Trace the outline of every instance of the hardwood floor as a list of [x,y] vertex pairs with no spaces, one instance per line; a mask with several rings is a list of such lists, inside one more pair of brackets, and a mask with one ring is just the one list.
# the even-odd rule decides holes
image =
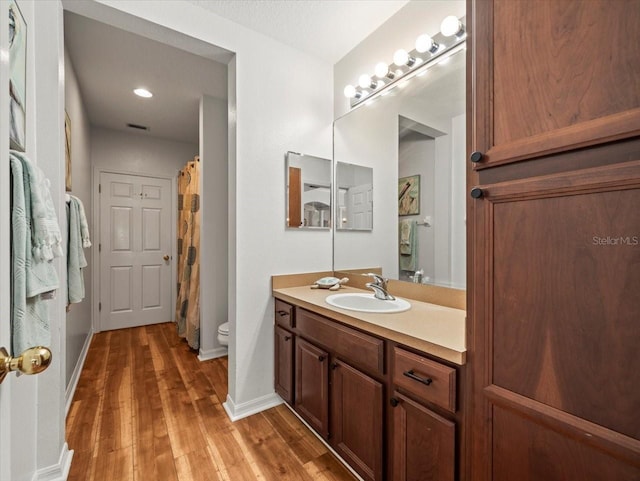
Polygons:
[[67,443],[75,452],[68,481],[122,481],[157,480],[168,481],[323,480],[338,481],[355,479],[284,405],[233,423],[228,418],[221,404],[227,397],[227,358],[201,362],[175,332],[174,323],[157,325],[99,333],[94,336],[67,419]]

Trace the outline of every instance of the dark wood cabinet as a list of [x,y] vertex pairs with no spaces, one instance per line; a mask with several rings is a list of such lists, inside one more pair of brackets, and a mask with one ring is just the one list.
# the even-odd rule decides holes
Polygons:
[[470,166],[468,188],[479,188],[480,195],[468,203],[469,314],[467,350],[471,362],[470,459],[468,470],[473,481],[563,481],[568,479],[629,481],[640,479],[640,389],[636,381],[640,366],[640,323],[640,61],[640,43],[623,41],[629,31],[636,39],[640,26],[640,0],[520,2],[508,0],[469,0],[471,22],[468,119],[468,152],[483,151],[483,160]]
[[294,392],[293,388],[294,384],[294,374],[293,370],[294,362],[294,352],[293,348],[294,342],[293,333],[275,325],[275,342],[274,346],[275,362],[275,375],[274,382],[275,390],[287,403],[292,404],[294,399]]
[[[287,315],[276,315],[276,324],[282,324],[283,318],[296,320],[291,331],[275,325],[276,359],[276,391],[335,451],[346,463],[366,481],[464,481],[461,465],[466,452],[456,433],[462,432],[461,393],[458,374],[464,371],[463,367],[446,364],[418,351],[372,335],[316,313],[278,300],[277,308]],[[286,394],[291,392],[287,379],[289,359],[293,359],[294,401]],[[290,357],[291,342],[294,342],[294,357]]]
[[329,431],[329,380],[328,376],[329,356],[327,352],[298,337],[295,342],[295,409],[323,438],[328,439]]
[[393,407],[393,430],[391,442],[391,447],[393,463],[392,477],[393,481],[455,481],[455,424],[422,405],[417,403],[395,391],[391,400]]
[[382,384],[358,370],[339,360],[334,360],[331,364],[331,384],[332,388],[331,399],[331,431],[332,443],[339,455],[345,459],[365,480],[375,481],[383,479],[383,422],[384,418],[383,403],[384,388]]

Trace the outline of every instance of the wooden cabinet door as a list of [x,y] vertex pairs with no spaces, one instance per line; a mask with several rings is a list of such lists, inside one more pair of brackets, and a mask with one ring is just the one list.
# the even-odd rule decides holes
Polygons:
[[421,405],[396,392],[392,398],[393,408],[393,430],[390,448],[393,462],[392,475],[393,481],[455,481],[455,424]]
[[297,336],[295,343],[295,409],[323,438],[328,439],[328,414],[329,402],[328,353]]
[[275,326],[275,376],[274,383],[276,393],[280,395],[284,401],[289,404],[293,404],[293,353],[294,355],[293,346],[294,342],[292,333],[278,326]]
[[473,87],[473,123],[472,150],[484,152],[484,158],[475,167],[483,168],[633,137],[640,134],[640,46],[637,33],[640,29],[640,3],[636,0],[551,0],[537,1],[491,0],[469,0],[469,12],[473,63],[470,70]]
[[331,413],[331,443],[339,454],[367,481],[383,480],[383,387],[381,383],[343,362],[336,359],[331,365],[332,372],[331,377],[332,392]]

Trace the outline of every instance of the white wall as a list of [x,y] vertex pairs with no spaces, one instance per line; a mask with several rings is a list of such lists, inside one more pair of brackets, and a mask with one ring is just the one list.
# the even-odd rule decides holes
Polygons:
[[464,16],[466,9],[464,0],[431,0],[427,1],[411,1],[340,60],[334,67],[334,118],[338,118],[349,111],[349,100],[343,96],[343,88],[348,84],[356,85],[360,75],[364,73],[373,75],[375,65],[379,62],[391,63],[395,50],[402,48],[409,51],[415,48],[415,40],[420,34],[427,33],[433,36],[439,31],[441,21],[448,15]]
[[156,138],[136,133],[128,133],[97,127],[91,127],[91,162],[94,169],[102,169],[164,177],[175,178],[178,171],[199,152],[199,145]]
[[[88,223],[92,225],[91,137],[89,121],[75,71],[68,53],[65,47],[65,108],[71,122],[72,184],[72,194],[79,198],[84,205]],[[83,271],[85,286],[85,298],[81,303],[73,304],[66,318],[66,386],[68,387],[84,346],[88,340],[92,327],[91,321],[92,277],[91,267],[94,247],[84,250],[88,265]],[[90,228],[91,237],[94,233]]]
[[229,263],[229,313],[231,345],[229,351],[229,394],[227,408],[233,417],[242,416],[277,402],[273,387],[273,306],[270,277],[275,274],[331,269],[331,231],[287,231],[284,226],[285,184],[283,161],[284,153],[289,150],[325,157],[331,156],[332,90],[332,66],[186,2],[162,1],[145,2],[104,0],[98,3],[70,2],[69,6],[79,13],[168,42],[180,42],[171,31],[182,32],[192,37],[235,52],[235,58],[229,66],[229,89],[235,79],[235,101],[230,97],[230,139],[235,138],[235,146],[229,145]]
[[228,175],[227,123],[227,102],[210,96],[202,96],[200,104],[200,144],[199,148],[201,167],[201,200],[200,299],[201,305],[200,358],[204,359],[225,354],[227,349],[221,347],[217,339],[217,327],[227,321],[228,315]]

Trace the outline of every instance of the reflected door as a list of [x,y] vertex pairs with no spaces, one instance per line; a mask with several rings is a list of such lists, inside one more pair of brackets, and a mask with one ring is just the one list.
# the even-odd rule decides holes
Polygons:
[[352,229],[364,230],[372,228],[372,192],[373,194],[372,184],[361,185],[350,187],[347,192],[348,227]]
[[171,321],[171,268],[170,261],[172,226],[171,203],[171,182],[167,179],[108,173],[101,173],[100,178],[100,309],[100,326],[103,331]]

